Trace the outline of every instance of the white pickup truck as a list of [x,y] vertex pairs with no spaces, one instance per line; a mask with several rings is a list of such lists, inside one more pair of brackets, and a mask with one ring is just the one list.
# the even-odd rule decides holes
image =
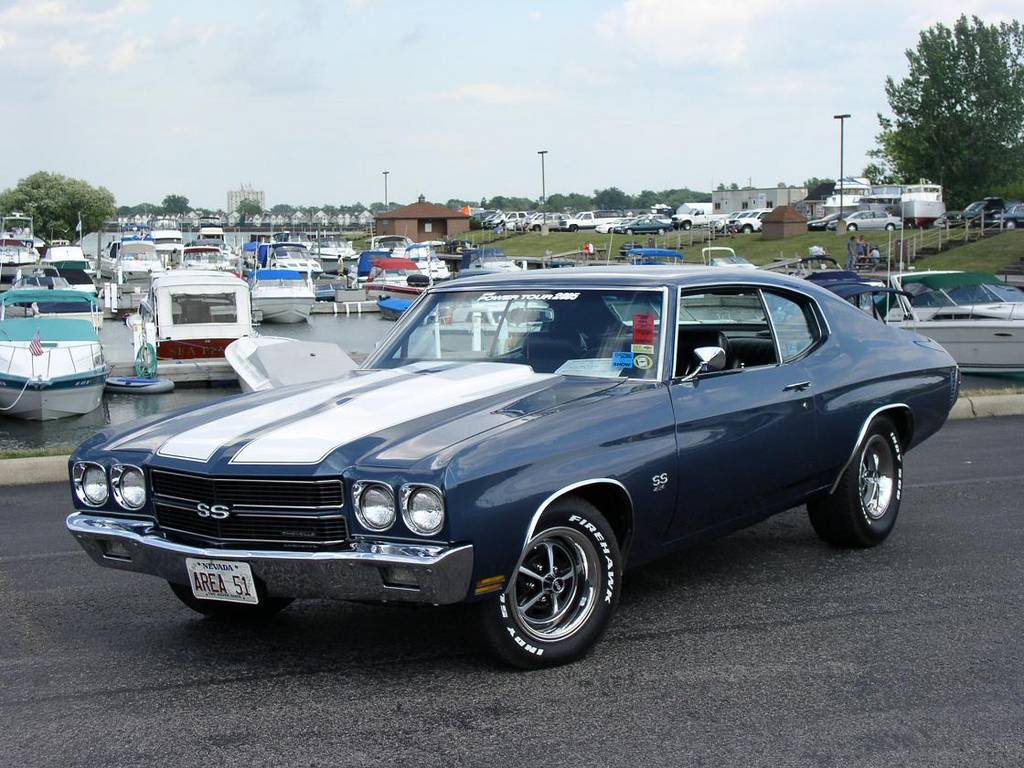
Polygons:
[[572,232],[587,229],[593,230],[600,224],[611,223],[624,217],[623,211],[615,210],[596,210],[583,212],[569,216],[561,225],[560,228]]
[[724,231],[727,216],[723,214],[716,214],[712,212],[712,203],[691,203],[681,205],[672,216],[673,225],[675,229],[688,230],[695,227],[708,227]]

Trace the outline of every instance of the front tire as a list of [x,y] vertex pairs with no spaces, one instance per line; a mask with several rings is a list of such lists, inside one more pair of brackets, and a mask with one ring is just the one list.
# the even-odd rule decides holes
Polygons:
[[850,232],[855,232],[858,230],[858,226],[855,224],[848,224],[847,227],[847,231]]
[[753,228],[749,225],[745,225],[742,229],[742,233],[746,234],[750,234],[753,232]]
[[1005,222],[1005,229],[1017,229],[1017,221],[1012,219]]
[[903,458],[900,439],[893,422],[882,416],[872,422],[854,456],[833,493],[807,503],[811,525],[822,540],[835,546],[861,548],[872,547],[884,542],[894,527],[901,504],[903,472]]
[[538,522],[535,532],[525,547],[507,589],[500,595],[480,604],[480,620],[483,637],[490,651],[502,662],[523,669],[536,669],[570,663],[585,655],[604,633],[617,604],[621,590],[622,562],[615,534],[606,520],[594,506],[577,497],[566,497],[554,503]]
[[255,605],[200,599],[194,596],[189,586],[168,582],[172,591],[179,600],[194,611],[214,620],[229,622],[256,622],[268,619],[293,603],[293,598],[269,597],[259,591],[260,602]]

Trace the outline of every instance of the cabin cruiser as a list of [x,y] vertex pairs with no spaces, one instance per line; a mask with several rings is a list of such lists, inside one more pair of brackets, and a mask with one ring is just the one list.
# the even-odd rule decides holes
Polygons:
[[63,278],[46,276],[24,278],[13,288],[0,295],[0,320],[10,317],[55,317],[65,319],[77,319],[89,321],[98,331],[102,326],[103,318],[95,295],[71,289]]
[[39,253],[35,246],[32,217],[17,213],[13,213],[0,217],[0,279],[4,273],[11,274],[18,268],[34,265],[39,261]]
[[331,343],[301,341],[282,337],[252,336],[235,341],[225,349],[225,358],[237,375],[243,392],[258,392],[291,385],[326,380],[335,380],[358,366],[338,345]]
[[51,242],[43,255],[40,264],[48,266],[54,266],[60,270],[67,269],[73,269],[78,271],[93,272],[93,266],[86,257],[81,245],[73,245],[63,240],[56,240]]
[[315,292],[310,272],[279,268],[255,269],[250,279],[252,306],[262,322],[277,323],[295,323],[308,321],[315,299]]
[[223,358],[225,349],[230,343],[253,333],[249,286],[245,281],[223,272],[191,269],[170,271],[154,277],[149,293],[140,305],[138,312],[128,317],[128,325],[132,332],[136,359],[146,355],[161,360],[194,360]]
[[256,257],[257,265],[262,268],[289,270],[307,273],[314,279],[320,276],[324,272],[320,262],[311,256],[305,246],[295,243],[285,243],[260,243],[257,247]]
[[232,261],[219,246],[211,242],[210,244],[185,246],[181,259],[181,267],[185,269],[215,270],[226,272],[234,272],[235,266]]
[[92,324],[84,320],[53,317],[26,317],[0,320],[0,416],[11,416],[31,420],[47,420],[88,413],[99,407],[107,374],[107,367],[96,331]]
[[367,250],[374,251],[386,251],[395,256],[402,256],[406,248],[413,245],[413,241],[409,238],[405,236],[393,235],[382,235],[370,238],[369,246]]
[[150,235],[160,259],[166,268],[171,268],[179,265],[183,252],[183,235],[179,225],[172,220],[162,219],[153,223]]
[[837,182],[834,193],[826,198],[824,205],[824,216],[834,213],[851,213],[858,210],[861,197],[871,194],[872,188],[867,179],[863,178],[846,177]]
[[909,185],[904,189],[900,203],[901,215],[905,223],[917,227],[928,227],[945,214],[946,209],[943,200],[943,191],[941,186],[927,183],[923,183],[915,185]]
[[522,271],[522,267],[506,256],[504,250],[499,248],[478,248],[464,250],[461,255],[460,273],[473,271],[492,272],[513,272]]
[[439,258],[431,245],[426,243],[414,243],[406,248],[403,257],[415,262],[422,273],[428,276],[430,283],[450,279],[451,275],[447,264]]
[[148,240],[122,240],[111,243],[107,253],[100,261],[100,271],[102,276],[116,279],[118,283],[148,283],[152,277],[164,272],[165,268],[152,242]]
[[388,257],[373,260],[367,280],[363,285],[368,299],[398,294],[409,296],[417,296],[430,284],[429,277],[423,273],[415,261],[403,258]]

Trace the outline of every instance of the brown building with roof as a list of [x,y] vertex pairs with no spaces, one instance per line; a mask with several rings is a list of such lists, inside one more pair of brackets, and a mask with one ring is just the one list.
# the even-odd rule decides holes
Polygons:
[[469,215],[429,202],[421,195],[416,203],[398,208],[375,216],[376,231],[377,235],[394,235],[405,236],[416,242],[449,238],[465,233],[469,230]]
[[780,206],[775,208],[762,219],[762,235],[764,240],[774,240],[786,238],[807,232],[807,219],[791,206]]

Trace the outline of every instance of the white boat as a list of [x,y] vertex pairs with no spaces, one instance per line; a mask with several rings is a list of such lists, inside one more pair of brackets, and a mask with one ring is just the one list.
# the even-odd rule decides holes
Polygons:
[[396,257],[402,257],[407,247],[413,245],[413,241],[409,238],[405,236],[393,235],[383,235],[371,237],[367,250],[374,251],[387,251]]
[[421,270],[415,261],[405,258],[390,257],[373,260],[369,274],[363,285],[368,299],[399,295],[413,297],[418,296],[429,284],[429,278]]
[[708,266],[749,269],[757,269],[756,265],[753,264],[743,257],[737,255],[731,247],[715,246],[702,248],[701,254],[703,263]]
[[179,225],[172,220],[158,220],[153,223],[150,235],[159,256],[165,268],[172,268],[179,265],[184,250],[183,241],[183,235]]
[[100,261],[100,271],[102,276],[115,279],[120,283],[148,284],[153,277],[164,272],[165,268],[152,242],[147,240],[124,240],[111,243],[107,253]]
[[901,216],[906,224],[918,227],[926,227],[945,214],[946,209],[943,200],[943,191],[941,186],[927,183],[923,183],[915,185],[909,185],[904,189],[900,202]]
[[292,270],[310,274],[314,280],[324,272],[323,267],[319,261],[311,255],[306,247],[300,243],[278,242],[269,245],[269,262],[267,266],[275,269]]
[[0,320],[22,317],[33,318],[40,317],[82,320],[89,322],[97,331],[102,327],[103,317],[99,309],[96,295],[72,289],[63,278],[57,277],[32,275],[19,281],[9,290],[0,295]]
[[289,269],[271,268],[254,270],[251,276],[251,284],[252,308],[259,316],[262,322],[277,323],[295,323],[308,321],[315,299],[315,291],[310,273]]
[[39,262],[46,266],[56,266],[59,270],[68,268],[86,272],[93,272],[93,266],[86,256],[80,245],[72,245],[65,241],[52,241]]
[[862,196],[871,195],[872,187],[866,178],[845,177],[836,183],[834,193],[826,198],[824,205],[824,216],[842,211],[844,213],[851,213],[857,210]]
[[213,270],[227,272],[233,272],[236,267],[231,258],[224,254],[224,250],[215,244],[205,245],[192,245],[185,247],[180,262],[180,266],[185,269]]
[[224,351],[230,343],[253,333],[249,286],[245,281],[220,271],[173,270],[154,277],[149,292],[136,313],[127,318],[133,334],[133,345],[137,361],[142,355],[150,365],[153,357],[162,360],[218,360],[224,358]]
[[99,406],[107,373],[107,368],[95,329],[88,321],[46,317],[32,317],[0,320],[0,416],[11,416],[32,420],[47,420],[90,413]]
[[450,279],[451,275],[447,264],[439,258],[431,245],[424,243],[417,243],[406,247],[403,257],[416,263],[421,272],[427,276],[431,283]]
[[17,212],[0,217],[0,277],[12,274],[16,269],[35,265],[39,260],[39,253],[35,246],[32,217]]
[[225,351],[225,358],[237,375],[243,392],[258,392],[289,385],[335,379],[358,366],[337,344],[318,342],[309,342],[279,337],[253,336],[233,342]]
[[[893,307],[886,316],[889,321],[933,339],[946,349],[965,373],[984,374],[1024,374],[1024,292],[983,273],[925,272],[894,275],[890,280],[891,287],[903,292],[897,295],[898,306]],[[1005,300],[988,303],[960,303],[956,300],[976,301],[994,290],[993,295]],[[980,288],[985,289],[984,295],[973,293]]]

